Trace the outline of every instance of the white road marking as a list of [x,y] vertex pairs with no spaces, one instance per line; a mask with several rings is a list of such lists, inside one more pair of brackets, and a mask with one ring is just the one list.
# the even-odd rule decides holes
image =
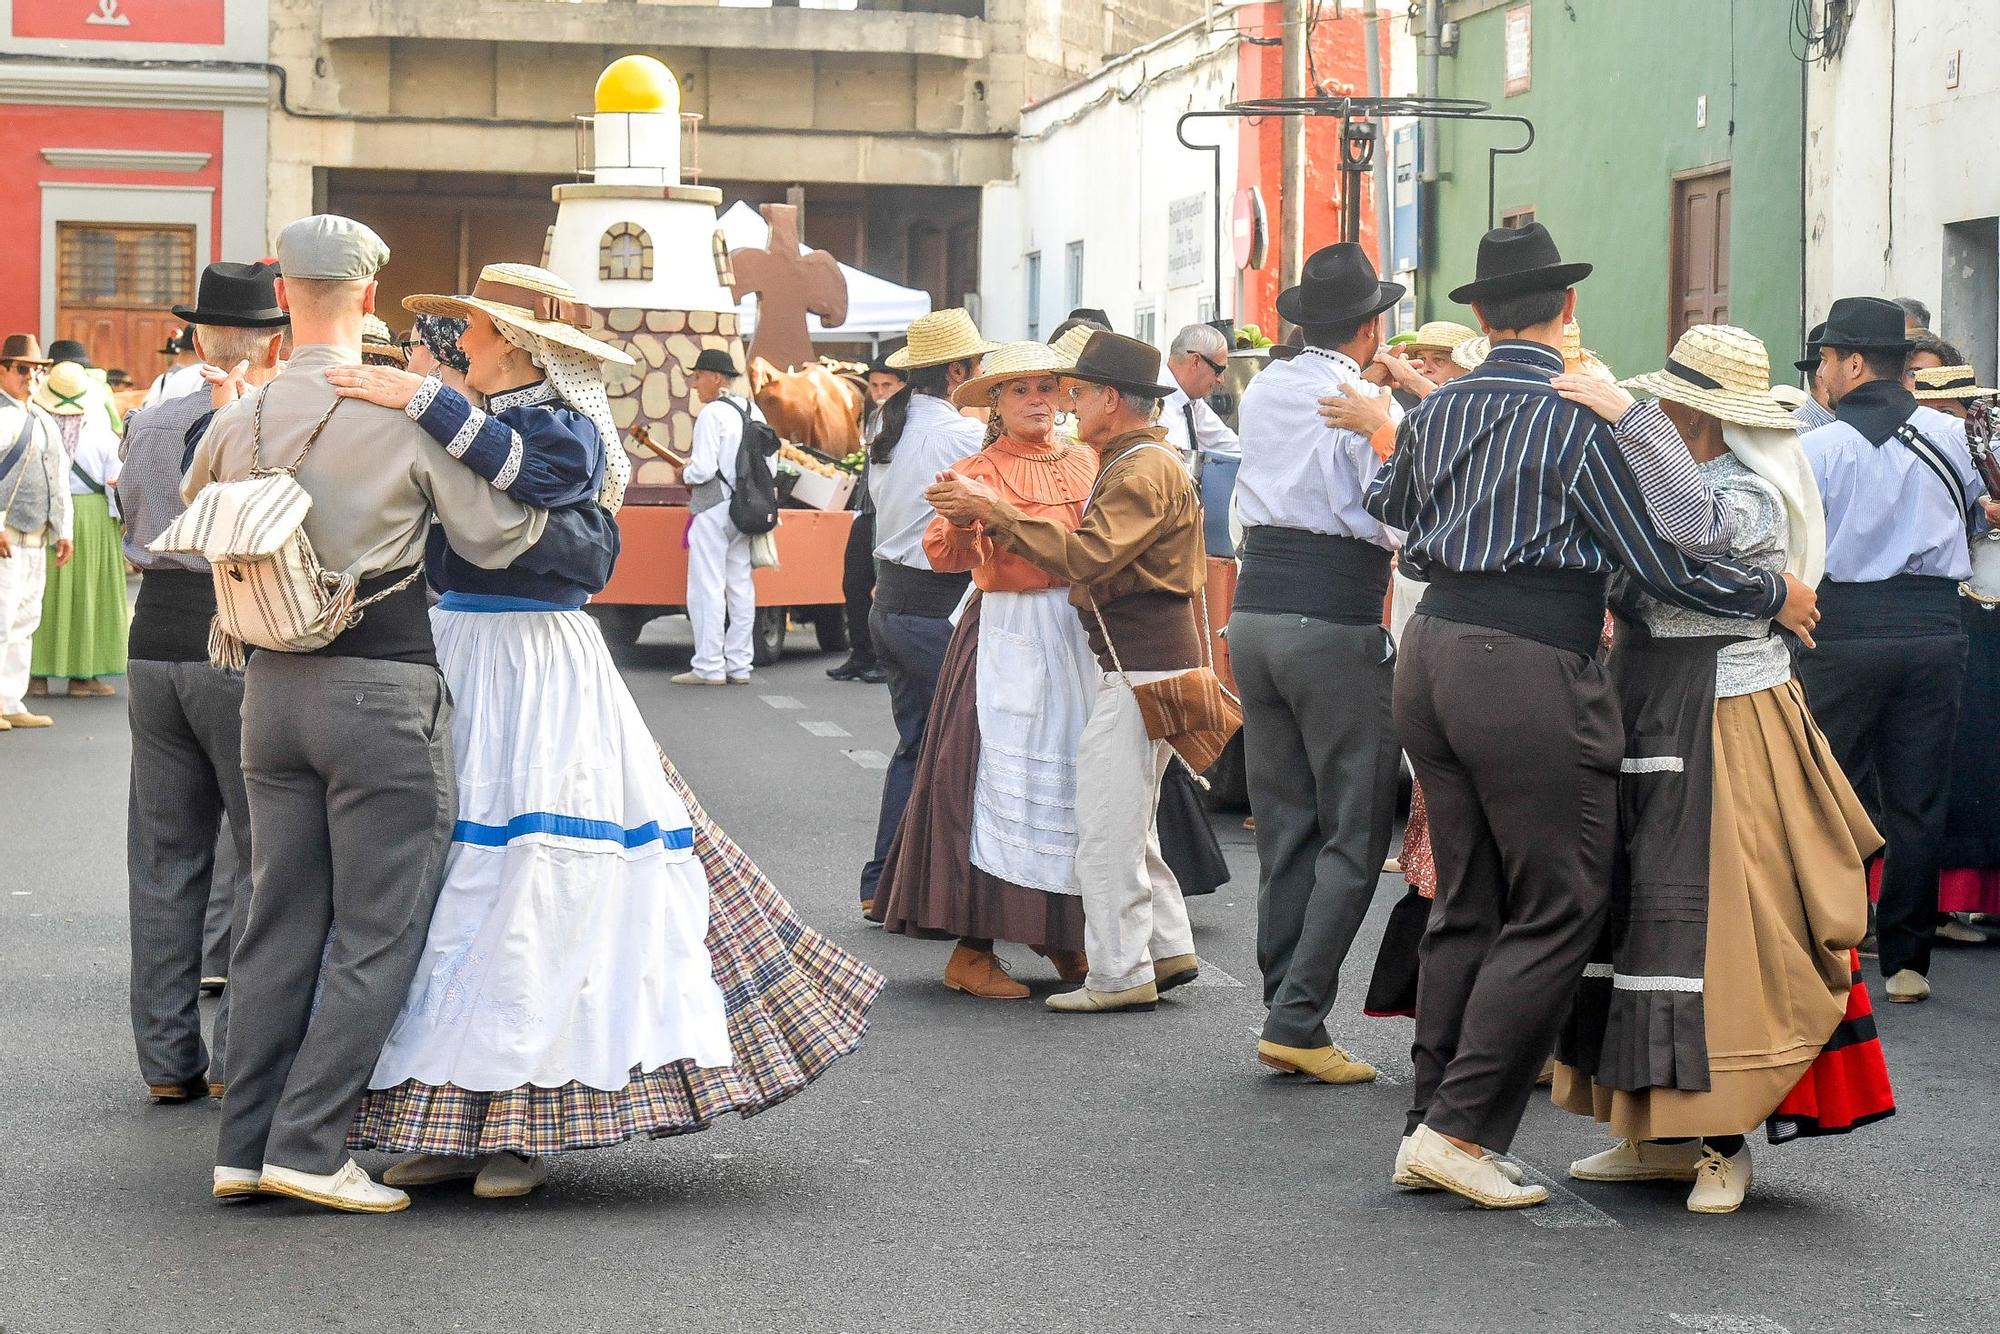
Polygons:
[[1185,984],[1191,987],[1207,987],[1243,989],[1245,984],[1220,968],[1210,961],[1197,957],[1198,975],[1192,982]]
[[1568,1187],[1531,1164],[1510,1155],[1510,1159],[1523,1170],[1523,1181],[1541,1185],[1549,1191],[1549,1201],[1546,1205],[1520,1210],[1537,1226],[1554,1229],[1591,1228],[1623,1228],[1621,1224]]
[[814,736],[825,738],[843,738],[853,735],[838,724],[828,721],[816,721],[800,720],[799,725]]
[[844,749],[842,753],[853,762],[864,769],[877,770],[886,770],[890,761],[889,756],[877,750],[865,749]]
[[12,891],[10,896],[17,897],[26,897],[31,896],[31,891]]
[[759,697],[770,707],[781,710],[799,710],[805,707],[802,701],[794,697],[783,695],[763,695]]
[[1691,1330],[1706,1331],[1710,1334],[1791,1334],[1787,1327],[1762,1316],[1731,1314],[1684,1314],[1669,1313],[1669,1318],[1675,1325]]

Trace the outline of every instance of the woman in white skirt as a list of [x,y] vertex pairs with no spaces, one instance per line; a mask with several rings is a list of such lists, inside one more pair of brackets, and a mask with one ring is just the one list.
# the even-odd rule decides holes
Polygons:
[[409,297],[411,311],[467,319],[460,343],[485,411],[438,380],[378,366],[329,371],[340,393],[403,409],[464,463],[516,498],[550,510],[548,536],[510,569],[484,571],[457,557],[434,531],[426,571],[442,597],[432,615],[440,665],[455,701],[453,732],[460,815],[423,958],[349,1136],[353,1147],[416,1152],[382,1178],[397,1187],[474,1177],[479,1196],[523,1195],[546,1181],[547,1154],[702,1129],[725,1110],[750,1115],[794,1093],[859,1041],[881,978],[810,931],[701,811],[657,747],[582,604],[607,581],[618,547],[614,516],[629,471],[605,395],[602,366],[631,358],[581,331],[589,313],[559,276],[527,265],[488,265],[471,295]]

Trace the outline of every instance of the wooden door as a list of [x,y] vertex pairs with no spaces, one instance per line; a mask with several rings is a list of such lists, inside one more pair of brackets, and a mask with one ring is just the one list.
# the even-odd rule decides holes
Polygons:
[[1668,341],[1669,348],[1692,324],[1727,323],[1729,312],[1729,281],[1731,173],[1725,164],[1678,176],[1673,183],[1670,290]]
[[195,286],[195,232],[192,226],[123,226],[66,222],[57,224],[57,314],[54,338],[73,338],[85,344],[96,367],[127,369],[138,384],[147,383],[167,365],[159,350],[181,323],[168,309],[173,304],[193,305]]

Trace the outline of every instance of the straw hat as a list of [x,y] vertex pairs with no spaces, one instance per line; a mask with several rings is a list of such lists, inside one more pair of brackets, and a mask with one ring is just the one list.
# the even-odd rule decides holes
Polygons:
[[515,329],[606,362],[624,366],[635,366],[632,356],[583,332],[596,314],[564,279],[545,269],[524,264],[502,263],[485,265],[471,295],[418,294],[403,299],[404,308],[416,314],[464,317],[475,311]]
[[1795,410],[1803,406],[1809,397],[1803,389],[1793,385],[1780,383],[1772,385],[1771,396],[1784,406],[1790,409]]
[[1772,395],[1768,352],[1763,342],[1743,329],[1725,325],[1695,325],[1681,336],[1662,370],[1621,381],[1629,389],[1639,389],[1738,426],[1796,431],[1798,424],[1787,408]]
[[952,402],[961,408],[988,406],[988,392],[1009,379],[1059,374],[1074,367],[1074,357],[1065,355],[1054,346],[1032,341],[1001,344],[985,356],[981,374],[965,381],[952,393]]
[[1060,357],[1065,368],[1073,366],[1091,337],[1098,330],[1088,324],[1078,324],[1048,346]]
[[1974,368],[1967,365],[1950,365],[1917,370],[1914,374],[1914,395],[1919,402],[1968,399],[1993,395],[2000,392],[1992,388],[1979,386]]
[[65,361],[56,363],[32,398],[36,405],[55,416],[80,415],[86,411],[86,401],[94,384],[87,371],[77,362]]
[[1449,353],[1466,342],[1480,337],[1475,330],[1454,322],[1438,320],[1426,322],[1408,336],[1398,335],[1403,340],[1401,345],[1411,349],[1440,351]]
[[[1562,353],[1566,366],[1581,365],[1609,371],[1608,365],[1592,350],[1582,347],[1577,325],[1573,322],[1564,327]],[[1475,370],[1487,359],[1491,351],[1490,339],[1484,335],[1472,335],[1449,350],[1453,362],[1465,370]]]
[[390,358],[400,366],[406,362],[406,356],[387,324],[374,314],[365,314],[363,320],[361,343],[363,354]]
[[919,369],[949,364],[964,360],[976,360],[995,348],[981,335],[969,313],[960,307],[930,312],[913,320],[907,331],[905,347],[891,354],[886,360],[887,367],[900,370]]
[[1486,359],[1490,352],[1490,339],[1484,335],[1476,334],[1461,341],[1449,349],[1451,360],[1457,365],[1466,370],[1476,370]]

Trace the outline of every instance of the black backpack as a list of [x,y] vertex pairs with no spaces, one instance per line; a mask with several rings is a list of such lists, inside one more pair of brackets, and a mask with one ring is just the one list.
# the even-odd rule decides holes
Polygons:
[[738,531],[750,537],[770,532],[778,525],[779,504],[772,461],[780,449],[779,437],[767,423],[753,418],[747,408],[731,397],[724,400],[743,417],[743,426],[728,503],[728,518]]

